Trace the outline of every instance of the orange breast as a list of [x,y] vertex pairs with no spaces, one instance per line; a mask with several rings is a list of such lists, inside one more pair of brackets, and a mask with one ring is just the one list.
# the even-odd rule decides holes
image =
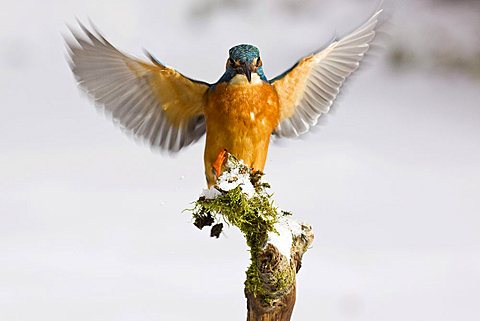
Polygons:
[[220,83],[214,89],[210,90],[207,96],[207,103],[204,111],[206,118],[207,134],[204,158],[206,175],[209,187],[215,180],[212,170],[212,164],[215,160],[219,152],[225,149],[251,167],[257,170],[263,170],[265,164],[271,133],[278,124],[279,120],[279,98],[274,88],[268,83],[262,82],[258,84],[243,83],[237,84]]

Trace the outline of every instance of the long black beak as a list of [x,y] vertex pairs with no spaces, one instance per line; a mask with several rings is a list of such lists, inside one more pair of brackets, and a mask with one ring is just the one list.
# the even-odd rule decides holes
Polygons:
[[251,73],[250,64],[248,63],[242,63],[241,68],[242,66],[242,70],[247,78],[249,83],[251,82]]

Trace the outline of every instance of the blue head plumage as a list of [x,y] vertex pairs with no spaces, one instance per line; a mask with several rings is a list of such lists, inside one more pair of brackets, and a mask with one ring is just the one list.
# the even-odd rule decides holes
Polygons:
[[256,72],[263,81],[267,81],[263,71],[262,62],[260,58],[260,53],[258,48],[254,46],[246,44],[241,44],[231,48],[229,51],[229,58],[227,61],[226,70],[224,74],[219,81],[220,82],[226,81],[227,82],[237,75],[242,74],[246,76],[249,82],[251,81],[251,73]]
[[229,58],[235,61],[242,61],[250,63],[254,63],[253,62],[254,59],[258,59],[260,55],[259,50],[257,47],[250,45],[246,44],[243,44],[232,47],[229,51]]

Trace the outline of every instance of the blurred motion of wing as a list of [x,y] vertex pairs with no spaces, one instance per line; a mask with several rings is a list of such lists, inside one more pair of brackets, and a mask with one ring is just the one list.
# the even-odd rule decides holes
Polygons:
[[307,132],[311,127],[315,126],[320,116],[329,111],[346,79],[358,68],[375,35],[375,28],[378,22],[378,17],[383,10],[379,10],[366,22],[350,34],[331,44],[326,48],[302,59],[288,71],[271,81],[272,85],[276,88],[280,98],[281,114],[280,123],[273,134],[281,137],[295,137]]
[[83,35],[72,31],[75,41],[67,41],[70,57],[71,68],[81,87],[92,97],[99,107],[104,109],[117,122],[127,131],[148,142],[151,146],[174,152],[197,141],[205,132],[205,120],[203,114],[204,95],[209,88],[208,84],[192,80],[182,75],[173,69],[161,64],[151,56],[152,63],[145,62],[121,53],[97,32],[97,36],[80,24]]

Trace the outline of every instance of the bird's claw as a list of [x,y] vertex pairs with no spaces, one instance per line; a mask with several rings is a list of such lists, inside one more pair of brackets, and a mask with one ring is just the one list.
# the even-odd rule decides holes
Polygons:
[[222,168],[222,166],[225,161],[227,153],[228,152],[224,149],[225,150],[220,151],[215,160],[212,166],[214,171],[214,173],[217,178],[220,176]]

